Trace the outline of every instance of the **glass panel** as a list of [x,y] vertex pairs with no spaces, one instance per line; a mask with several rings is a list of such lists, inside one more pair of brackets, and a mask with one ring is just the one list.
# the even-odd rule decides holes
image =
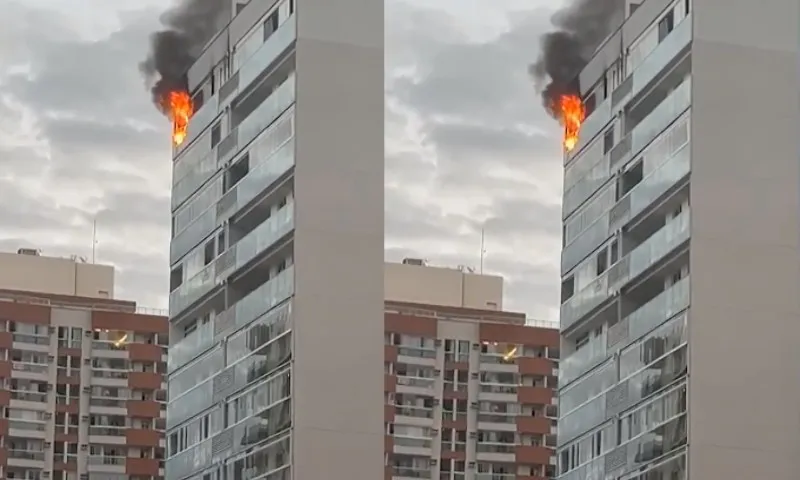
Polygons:
[[268,68],[284,50],[288,48],[296,38],[296,26],[295,17],[293,14],[280,26],[278,30],[269,37],[252,57],[243,64],[239,72],[240,82],[239,91],[243,91],[248,87],[250,83]]
[[274,278],[252,292],[242,299],[233,307],[234,311],[235,324],[238,328],[248,324],[258,317],[286,299],[293,294],[294,282],[294,272],[293,267],[289,267]]
[[295,97],[295,75],[291,74],[286,81],[274,90],[272,94],[268,97],[243,121],[239,125],[237,130],[238,140],[238,145],[243,146],[249,143],[294,103]]
[[224,354],[222,348],[218,348],[190,365],[179,373],[170,376],[168,380],[168,396],[171,401],[178,401],[178,397],[192,388],[219,372],[224,367]]
[[618,379],[616,361],[610,360],[604,365],[591,373],[590,375],[571,385],[567,388],[559,392],[559,408],[565,415],[591,398],[598,395],[617,383]]
[[633,86],[631,96],[635,96],[657,76],[675,57],[683,48],[689,44],[692,38],[692,23],[691,14],[688,14],[675,28],[641,64],[633,71]]
[[605,330],[601,335],[592,337],[588,343],[561,361],[559,367],[559,383],[563,388],[570,382],[577,378],[585,372],[597,365],[607,357],[607,334]]

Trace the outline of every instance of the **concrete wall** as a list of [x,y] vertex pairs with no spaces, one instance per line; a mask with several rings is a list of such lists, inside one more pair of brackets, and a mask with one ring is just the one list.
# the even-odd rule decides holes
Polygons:
[[383,53],[383,2],[295,0],[298,26],[297,60],[295,219],[295,297],[293,400],[295,404],[293,478],[308,480],[380,479],[384,476],[383,375],[383,177],[384,60]]
[[67,258],[61,258],[27,255],[22,255],[14,253],[0,253],[0,289],[19,290],[51,294],[72,295],[94,298],[114,298],[114,266],[78,263]]
[[800,303],[800,243],[798,217],[800,213],[800,163],[798,159],[798,27],[800,20],[797,0],[774,0],[765,5],[751,0],[694,0],[691,214],[690,409],[690,478],[698,480],[732,478],[769,478],[773,480],[795,480],[800,470]]
[[392,263],[387,263],[385,267],[384,294],[387,301],[405,302],[454,307],[501,310],[503,297],[503,277],[465,273],[457,269]]

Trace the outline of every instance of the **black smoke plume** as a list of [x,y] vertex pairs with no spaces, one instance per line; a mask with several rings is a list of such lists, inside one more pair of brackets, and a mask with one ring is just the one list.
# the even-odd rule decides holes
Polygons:
[[139,66],[150,87],[153,102],[163,113],[164,109],[163,101],[170,91],[188,91],[186,72],[198,57],[206,44],[218,30],[226,19],[226,14],[231,0],[180,0],[178,4],[168,10],[161,16],[160,21],[164,28],[152,34],[150,38],[151,47],[148,56]]
[[541,51],[538,59],[530,68],[530,72],[534,79],[537,90],[541,92],[544,107],[554,117],[559,118],[558,99],[565,94],[580,94],[577,76],[606,37],[620,25],[624,15],[625,0],[570,0],[568,4],[553,15],[551,22],[555,30],[543,35],[541,42]]

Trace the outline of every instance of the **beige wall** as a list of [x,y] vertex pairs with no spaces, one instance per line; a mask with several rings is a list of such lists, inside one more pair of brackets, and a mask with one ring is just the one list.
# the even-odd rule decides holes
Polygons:
[[114,270],[113,266],[103,265],[78,263],[70,259],[1,252],[0,257],[0,289],[19,290],[51,294],[72,295],[95,298],[114,298]]
[[690,479],[697,480],[768,478],[772,480],[796,480],[800,474],[800,297],[800,208],[800,163],[798,158],[799,106],[798,49],[800,17],[797,0],[774,0],[764,3],[751,0],[695,0],[694,5],[691,207],[691,282],[689,408]]
[[410,265],[398,263],[386,263],[384,267],[384,290],[385,300],[455,307],[502,310],[503,292],[503,277],[477,274],[463,272],[457,269],[428,266]]
[[292,384],[294,409],[292,478],[306,480],[384,479],[383,310],[383,161],[384,69],[383,46],[383,2],[356,0],[295,0],[298,37],[296,47],[297,88],[296,107],[295,226],[294,258],[295,284],[293,337],[294,343]]

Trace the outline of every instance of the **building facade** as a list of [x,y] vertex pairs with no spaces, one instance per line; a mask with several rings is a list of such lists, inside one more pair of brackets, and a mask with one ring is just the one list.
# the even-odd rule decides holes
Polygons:
[[[113,291],[113,267],[89,264],[69,259],[42,257],[34,250],[21,250],[19,255],[0,253],[0,275],[3,279],[0,291],[0,432],[0,478],[35,480],[154,480],[163,479],[166,351],[168,320],[165,315],[137,308],[135,303],[111,299],[108,294]],[[21,281],[15,282],[8,272],[17,272]],[[66,294],[77,289],[80,295]],[[70,270],[76,275],[60,275]]]
[[171,243],[170,330],[167,478],[213,480],[251,478],[274,480],[376,478],[382,475],[381,326],[382,303],[383,215],[383,9],[382,2],[302,0],[232,0],[226,23],[186,74],[195,108],[185,141],[175,150],[172,194],[173,236]]
[[600,48],[579,76],[584,102],[591,109],[581,129],[579,145],[565,157],[563,281],[561,316],[562,349],[558,451],[560,479],[673,480],[759,477],[786,480],[796,477],[800,467],[800,432],[796,408],[800,401],[799,350],[793,343],[798,333],[800,163],[798,159],[798,29],[800,12],[797,1],[774,1],[767,7],[748,0],[646,0],[626,3],[625,22]]
[[432,479],[447,480],[543,480],[554,475],[555,420],[557,408],[554,396],[558,372],[559,341],[557,328],[526,326],[525,315],[502,311],[502,278],[471,273],[463,270],[428,267],[418,260],[408,260],[402,264],[387,264],[386,285],[384,365],[386,480]]

